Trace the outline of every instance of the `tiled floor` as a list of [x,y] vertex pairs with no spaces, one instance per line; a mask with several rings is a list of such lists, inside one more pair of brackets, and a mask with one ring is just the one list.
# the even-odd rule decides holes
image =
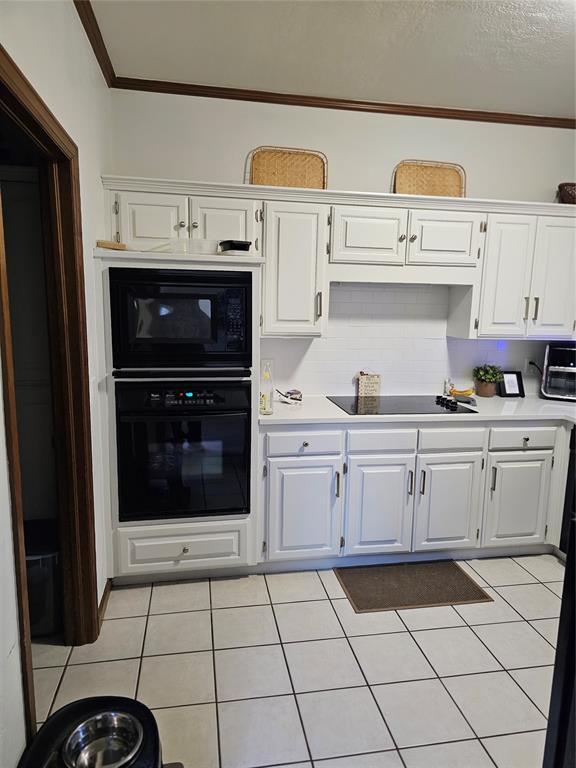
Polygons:
[[92,645],[73,649],[42,645],[34,646],[35,681],[39,720],[75,698],[104,693],[135,697],[153,709],[159,725],[165,761],[181,761],[186,768],[262,768],[266,766],[302,768],[537,768],[541,767],[564,567],[551,555],[527,557],[473,560],[463,567],[495,599],[492,603],[355,614],[332,571],[288,573],[116,589],[112,592],[100,638]]

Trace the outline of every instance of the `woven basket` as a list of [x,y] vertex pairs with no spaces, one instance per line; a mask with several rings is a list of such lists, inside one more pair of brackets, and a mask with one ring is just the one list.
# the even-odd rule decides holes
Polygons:
[[466,179],[465,172],[461,165],[430,161],[406,160],[399,163],[394,169],[392,179],[392,192],[403,194],[455,197],[465,197]]
[[327,185],[327,158],[323,153],[310,150],[263,146],[253,150],[249,158],[250,166],[250,183],[260,185],[321,189],[325,189]]

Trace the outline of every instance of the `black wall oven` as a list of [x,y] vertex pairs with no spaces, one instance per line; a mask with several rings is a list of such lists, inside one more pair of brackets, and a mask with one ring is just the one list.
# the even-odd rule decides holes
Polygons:
[[250,272],[238,272],[128,268],[110,268],[110,287],[113,363],[114,369],[249,369],[252,361],[251,318],[252,311],[251,276]]
[[116,381],[117,455],[120,522],[204,517],[245,514],[250,511],[250,416],[251,386],[249,381],[191,380],[173,381]]

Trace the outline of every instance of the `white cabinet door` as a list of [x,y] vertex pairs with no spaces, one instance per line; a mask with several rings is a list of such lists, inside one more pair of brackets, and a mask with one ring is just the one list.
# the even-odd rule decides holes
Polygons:
[[251,250],[256,251],[260,249],[260,243],[255,241],[259,236],[259,226],[256,219],[260,204],[256,201],[230,198],[203,198],[193,197],[191,201],[191,228],[193,237],[212,240],[247,240],[252,242]]
[[268,528],[268,557],[272,560],[279,560],[338,555],[340,547],[341,515],[341,481],[342,457],[295,457],[269,459]]
[[331,261],[336,263],[363,264],[404,264],[406,251],[408,211],[391,208],[348,206],[333,206],[332,211],[332,236]]
[[425,211],[410,211],[407,256],[406,263],[416,265],[478,266],[481,254],[482,238],[480,231],[481,222],[485,219],[485,214],[477,213],[423,210]]
[[263,335],[301,336],[320,335],[321,330],[324,263],[327,258],[327,224],[329,212],[328,206],[300,203],[274,203],[265,203],[264,223],[265,233],[265,250],[263,312]]
[[414,551],[466,548],[478,546],[481,506],[482,452],[463,452],[450,454],[422,455],[418,457],[415,516],[413,546]]
[[496,214],[488,216],[488,228],[481,297],[478,336],[524,336],[526,332],[526,324],[529,310],[530,284],[536,229],[536,217],[530,216]]
[[345,554],[353,554],[388,552],[408,552],[411,548],[414,489],[415,455],[395,456],[352,457],[349,461],[346,534],[345,532]]
[[545,541],[546,514],[551,471],[552,451],[521,451],[490,454],[486,489],[483,546],[495,546],[538,543]]
[[118,223],[120,240],[130,248],[136,250],[150,250],[157,246],[163,245],[174,238],[189,238],[188,198],[184,196],[138,192],[123,192],[117,194],[118,210]]
[[538,217],[531,288],[532,305],[528,323],[528,337],[570,337],[574,331],[574,326],[576,319],[576,220],[565,217]]

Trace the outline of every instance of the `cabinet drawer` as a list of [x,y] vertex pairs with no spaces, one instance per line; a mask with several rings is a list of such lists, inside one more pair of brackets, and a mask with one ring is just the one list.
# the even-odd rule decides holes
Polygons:
[[360,452],[412,452],[416,450],[417,440],[417,429],[392,430],[348,430],[348,449],[349,453]]
[[119,575],[134,573],[179,572],[194,568],[231,565],[242,565],[247,563],[247,520],[205,524],[204,523],[170,526],[143,526],[117,529],[117,542]]
[[419,441],[419,451],[450,450],[472,450],[483,449],[487,430],[484,428],[472,428],[442,429],[426,428],[420,430]]
[[556,427],[499,427],[491,429],[489,447],[492,450],[519,449],[532,449],[553,448],[555,444],[557,429]]
[[292,433],[267,433],[267,453],[268,457],[276,456],[334,454],[342,453],[342,432],[294,432]]

